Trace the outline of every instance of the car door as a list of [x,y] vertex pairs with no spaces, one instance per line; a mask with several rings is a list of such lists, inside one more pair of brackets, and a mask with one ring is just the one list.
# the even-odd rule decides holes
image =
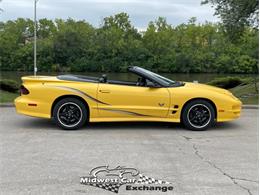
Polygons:
[[99,115],[100,117],[115,118],[152,117],[166,117],[168,113],[170,102],[170,94],[167,88],[144,87],[138,86],[129,86],[125,85],[115,84],[100,83],[98,87],[97,95],[98,101],[99,99],[98,105]]

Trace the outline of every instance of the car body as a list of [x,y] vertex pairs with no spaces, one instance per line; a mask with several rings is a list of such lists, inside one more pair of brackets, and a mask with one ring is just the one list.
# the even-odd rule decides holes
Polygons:
[[[84,125],[85,121],[94,122],[125,121],[149,121],[172,122],[188,122],[192,119],[196,121],[193,125],[184,124],[186,127],[193,130],[203,130],[217,122],[229,121],[240,117],[241,103],[232,93],[227,90],[202,84],[186,82],[179,82],[168,79],[157,74],[136,66],[128,68],[129,72],[134,74],[138,77],[137,82],[108,80],[106,74],[99,78],[94,77],[70,75],[52,76],[30,76],[22,77],[21,95],[15,101],[16,109],[18,113],[36,117],[49,118],[54,118],[58,125],[65,129],[76,129]],[[76,125],[71,124],[67,125],[67,117],[73,118],[73,112],[67,112],[73,108],[77,115],[76,118],[85,119]],[[197,122],[204,116],[203,121],[206,115],[210,117],[209,124],[201,124]],[[63,107],[57,107],[58,102]],[[58,116],[61,111],[63,116]],[[183,117],[184,113],[188,116]]]

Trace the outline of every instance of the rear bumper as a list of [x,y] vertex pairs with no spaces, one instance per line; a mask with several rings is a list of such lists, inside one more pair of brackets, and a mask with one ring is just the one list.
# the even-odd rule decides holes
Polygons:
[[19,96],[19,97],[15,99],[14,103],[15,103],[16,112],[20,114],[36,117],[45,118],[51,118],[49,105],[48,104],[39,102],[35,100],[30,99],[25,96]]

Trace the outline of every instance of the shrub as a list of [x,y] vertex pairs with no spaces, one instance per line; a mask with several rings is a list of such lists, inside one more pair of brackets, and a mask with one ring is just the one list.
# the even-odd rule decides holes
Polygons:
[[238,77],[226,77],[224,78],[218,78],[213,80],[208,83],[210,85],[217,86],[215,87],[220,87],[225,89],[229,89],[235,87],[239,85],[247,83],[242,79]]
[[17,92],[19,88],[19,84],[15,81],[14,80],[10,80],[4,79],[5,80],[0,80],[0,89],[6,91],[10,92],[15,93]]

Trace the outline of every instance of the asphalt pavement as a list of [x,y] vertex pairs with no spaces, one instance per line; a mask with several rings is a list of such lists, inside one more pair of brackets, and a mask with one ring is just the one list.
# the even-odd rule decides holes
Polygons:
[[52,121],[24,116],[16,114],[14,108],[0,107],[0,194],[47,194],[51,195],[70,194],[111,195],[115,193],[96,187],[80,184],[80,177],[87,175],[92,168],[103,165],[114,167],[118,165],[137,168],[143,174],[153,178],[171,182],[174,189],[168,192],[150,191],[127,191],[124,185],[119,188],[119,194],[155,195],[161,194],[196,195],[245,195],[258,194],[258,131],[259,127],[258,120],[258,109],[243,109],[241,118],[232,122],[222,123],[206,131],[198,132],[186,130],[177,124],[163,123],[93,123],[78,131],[66,131],[58,129]]

